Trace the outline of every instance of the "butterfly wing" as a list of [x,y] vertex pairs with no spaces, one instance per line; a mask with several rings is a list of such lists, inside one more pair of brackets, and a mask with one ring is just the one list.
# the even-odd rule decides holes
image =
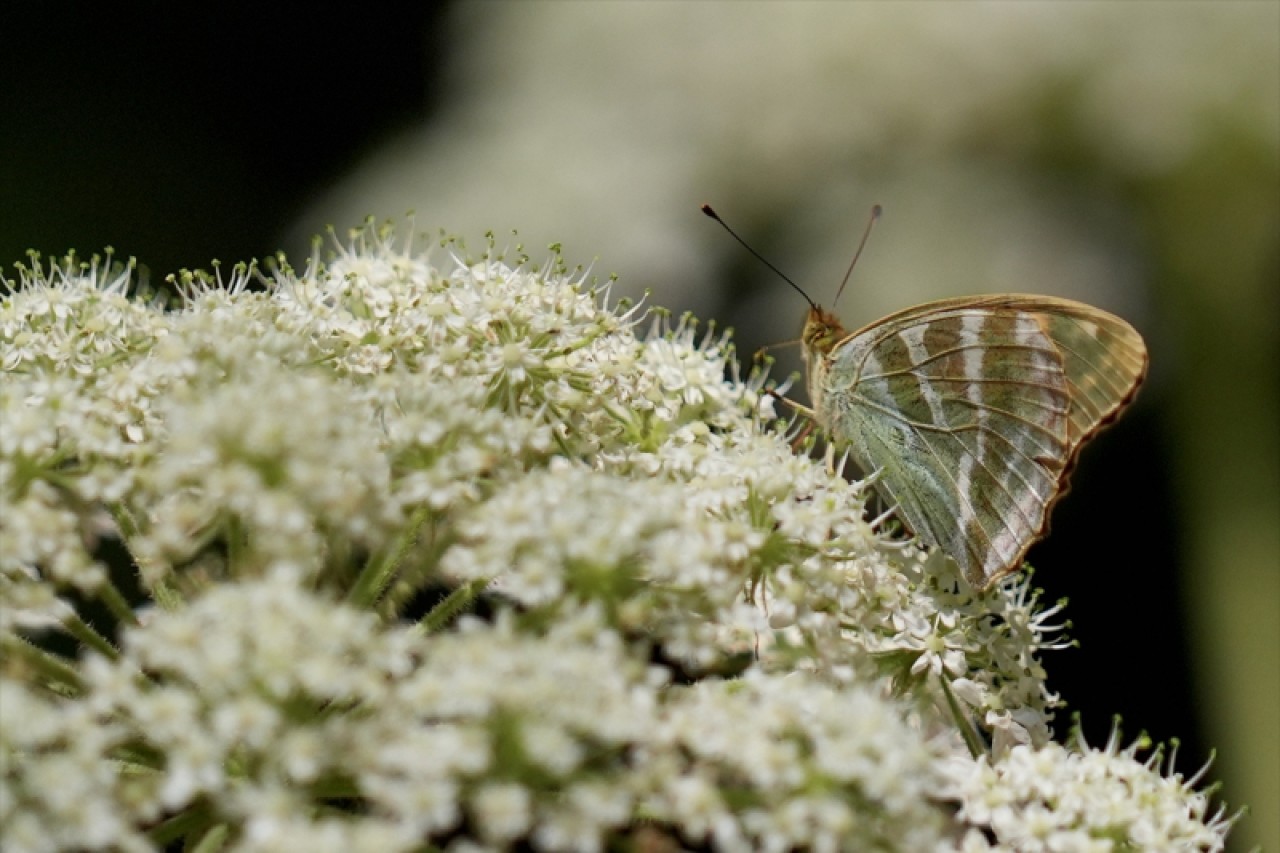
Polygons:
[[1081,303],[1041,296],[1002,295],[943,300],[902,311],[848,336],[826,356],[815,402],[817,418],[832,436],[847,443],[857,463],[868,471],[882,471],[876,485],[916,534],[954,558],[974,585],[984,588],[1018,567],[1030,545],[1045,533],[1052,505],[1065,493],[1068,476],[1081,446],[1132,399],[1146,371],[1146,350],[1138,334],[1125,321]]

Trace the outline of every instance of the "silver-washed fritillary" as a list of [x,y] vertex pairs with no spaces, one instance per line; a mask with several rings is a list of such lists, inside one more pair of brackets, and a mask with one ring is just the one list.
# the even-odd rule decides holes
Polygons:
[[986,588],[1020,567],[1028,548],[1047,532],[1052,506],[1067,492],[1069,476],[1083,445],[1132,401],[1146,373],[1148,358],[1143,339],[1127,322],[1107,312],[1076,301],[1040,295],[1000,294],[945,299],[902,310],[849,334],[836,316],[811,302],[801,339],[814,420],[866,473],[878,472],[873,485],[918,538],[954,559],[974,587]]

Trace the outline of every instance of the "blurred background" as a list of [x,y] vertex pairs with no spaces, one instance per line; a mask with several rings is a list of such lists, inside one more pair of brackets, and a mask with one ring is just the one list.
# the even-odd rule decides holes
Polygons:
[[[480,250],[486,229],[538,259],[557,241],[569,262],[620,275],[621,292],[735,327],[741,355],[797,336],[805,304],[697,211],[705,201],[820,302],[829,304],[873,202],[886,209],[838,310],[850,328],[921,301],[967,293],[1027,291],[1075,297],[1123,315],[1142,331],[1151,349],[1152,373],[1135,407],[1084,452],[1072,495],[1055,511],[1053,536],[1030,553],[1048,601],[1066,597],[1077,648],[1049,655],[1050,685],[1080,714],[1089,741],[1102,744],[1117,713],[1129,737],[1179,738],[1178,769],[1190,774],[1218,750],[1209,778],[1222,780],[1224,802],[1253,808],[1235,832],[1234,849],[1280,849],[1280,10],[1276,2],[1013,3],[745,2],[367,3],[341,15],[295,13],[267,4],[190,8],[157,4],[8,3],[0,14],[0,264],[24,260],[26,250],[93,253],[110,244],[160,278],[179,269],[287,252],[300,261],[314,232],[415,212],[418,229],[455,233]],[[779,378],[800,365],[793,350],[779,350]]]

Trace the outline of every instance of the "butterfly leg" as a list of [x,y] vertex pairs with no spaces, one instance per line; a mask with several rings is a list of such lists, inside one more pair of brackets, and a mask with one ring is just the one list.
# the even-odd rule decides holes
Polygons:
[[843,465],[837,466],[835,455],[835,445],[829,441],[826,445],[824,453],[824,463],[829,474],[838,475],[842,473]]
[[793,452],[797,452],[803,447],[806,440],[813,431],[813,422],[809,421],[803,426],[801,430],[791,442]]
[[777,400],[811,421],[815,421],[815,413],[813,409],[798,403],[771,388],[764,391],[770,396]]
[[803,446],[805,441],[813,431],[815,420],[814,410],[790,399],[772,389],[767,389],[767,393],[775,399],[789,407],[798,414],[806,419],[806,424],[791,442],[793,451],[798,451]]

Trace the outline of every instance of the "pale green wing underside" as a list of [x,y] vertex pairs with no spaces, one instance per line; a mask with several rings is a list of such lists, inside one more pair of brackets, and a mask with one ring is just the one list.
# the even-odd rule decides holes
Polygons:
[[1030,545],[1045,533],[1053,503],[1066,492],[1068,476],[1081,445],[1131,401],[1146,371],[1146,349],[1139,335],[1124,320],[1081,303],[1041,296],[999,295],[937,301],[894,314],[843,339],[824,359],[813,390],[816,418],[867,472],[881,471],[876,486],[918,536],[954,558],[974,585],[984,587],[1018,567]]

